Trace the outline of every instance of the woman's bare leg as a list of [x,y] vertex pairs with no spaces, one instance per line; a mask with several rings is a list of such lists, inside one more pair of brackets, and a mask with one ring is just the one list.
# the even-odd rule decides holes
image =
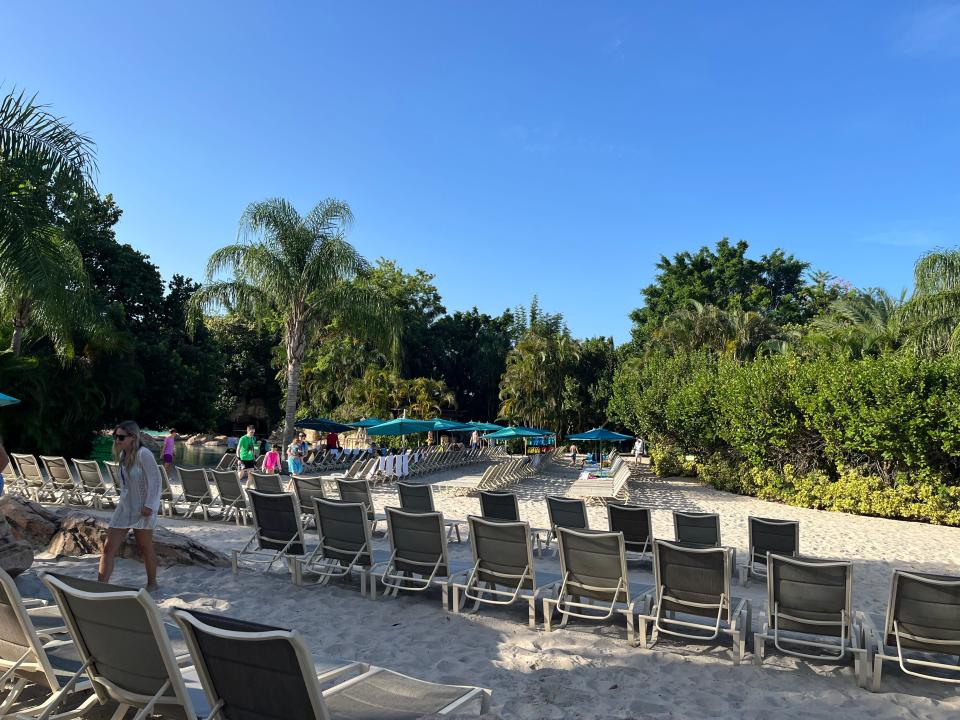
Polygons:
[[98,574],[98,580],[105,583],[109,581],[113,571],[114,565],[115,557],[121,545],[124,541],[130,529],[122,528],[108,528],[106,541],[103,550],[99,563]]
[[156,576],[157,572],[157,561],[154,549],[153,540],[153,530],[141,529],[134,529],[134,535],[141,554],[143,558],[147,577],[147,590],[154,590],[157,586]]

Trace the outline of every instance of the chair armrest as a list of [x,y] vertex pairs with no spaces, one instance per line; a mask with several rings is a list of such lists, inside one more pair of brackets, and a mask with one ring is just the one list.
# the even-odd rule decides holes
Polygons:
[[46,607],[50,604],[45,600],[38,598],[22,598],[22,602],[25,608],[30,609],[41,607]]

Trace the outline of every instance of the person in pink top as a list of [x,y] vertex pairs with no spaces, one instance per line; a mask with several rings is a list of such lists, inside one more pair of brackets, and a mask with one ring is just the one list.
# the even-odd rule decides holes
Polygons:
[[161,456],[161,460],[169,477],[170,473],[171,475],[174,460],[175,446],[175,441],[178,436],[175,428],[170,428],[167,435],[164,440]]
[[265,473],[279,473],[280,469],[281,458],[280,454],[281,446],[278,444],[274,444],[269,452],[267,452],[264,458],[263,469]]

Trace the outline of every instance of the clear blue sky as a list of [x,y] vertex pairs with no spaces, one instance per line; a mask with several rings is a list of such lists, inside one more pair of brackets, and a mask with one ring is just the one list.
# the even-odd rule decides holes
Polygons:
[[319,199],[331,195],[349,202],[358,218],[349,238],[367,257],[395,257],[404,268],[431,271],[449,310],[477,307],[493,314],[539,295],[546,310],[564,312],[575,335],[629,337],[628,312],[640,302],[639,289],[652,279],[657,258],[729,237],[748,241],[755,256],[778,246],[859,286],[909,287],[913,261],[926,249],[956,245],[960,231],[960,2],[847,2],[779,3],[654,2],[594,3],[395,2],[387,3],[20,3],[5,6],[0,47],[0,81],[32,91],[98,142],[101,192],[113,192],[124,212],[118,237],[149,254],[166,278],[177,272],[200,278],[209,251],[234,239],[240,214],[249,201],[283,195],[305,212]]

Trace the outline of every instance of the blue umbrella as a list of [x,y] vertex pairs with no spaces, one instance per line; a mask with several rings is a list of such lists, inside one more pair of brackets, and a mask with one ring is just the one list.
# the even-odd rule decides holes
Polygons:
[[550,434],[549,432],[520,427],[510,426],[501,430],[489,433],[484,435],[484,439],[495,440],[540,437]]
[[488,432],[496,431],[504,429],[504,427],[493,423],[471,421],[466,424],[479,431]]
[[10,405],[19,403],[20,400],[4,394],[0,392],[0,406]]
[[604,441],[613,441],[617,442],[635,439],[631,436],[622,434],[611,431],[604,428],[595,428],[588,431],[568,436],[568,439],[580,441],[594,441],[598,443],[598,461],[602,467],[603,458],[600,449],[600,444]]
[[397,418],[392,420],[367,428],[368,435],[375,436],[397,436],[427,432],[434,429],[434,424],[430,421],[410,419],[408,418]]
[[367,428],[382,424],[384,421],[380,419],[373,417],[365,418],[355,422],[348,423],[351,427],[356,428]]
[[427,421],[433,423],[433,430],[440,431],[446,430],[451,431],[469,431],[474,429],[472,425],[444,419],[440,418],[435,418]]
[[325,432],[333,432],[335,433],[348,432],[354,429],[350,426],[324,418],[308,418],[295,423],[295,427],[299,428]]

